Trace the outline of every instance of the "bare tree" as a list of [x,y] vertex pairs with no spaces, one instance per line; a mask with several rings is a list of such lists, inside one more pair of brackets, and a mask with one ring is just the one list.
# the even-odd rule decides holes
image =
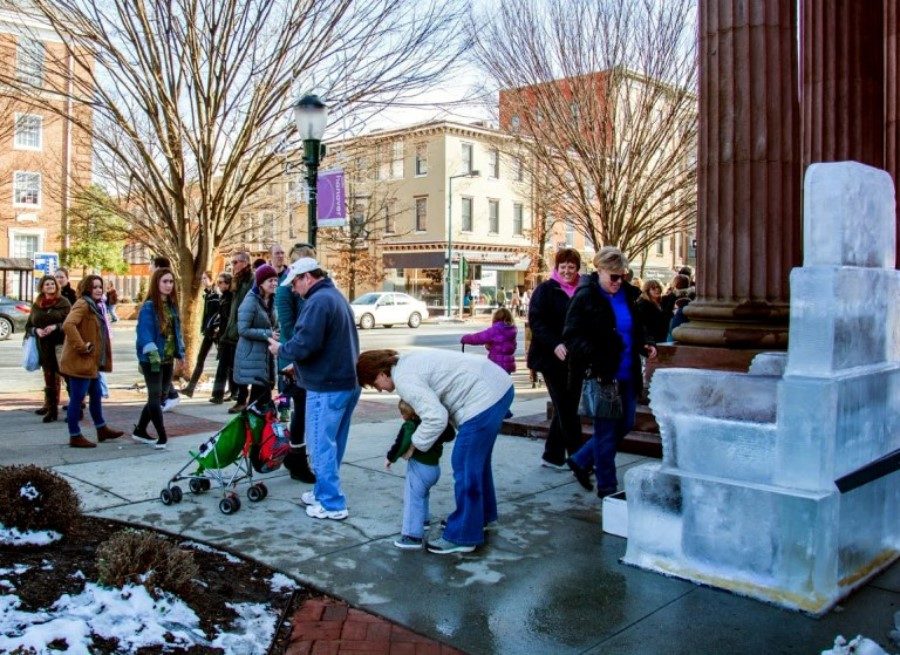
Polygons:
[[44,88],[30,88],[10,75],[0,74],[0,84],[10,85],[49,112],[60,112],[59,97],[90,109],[70,118],[79,127],[93,133],[95,173],[117,203],[117,210],[129,227],[130,238],[171,259],[182,288],[184,325],[190,360],[200,320],[200,275],[212,262],[216,248],[239,217],[247,200],[282,174],[284,152],[297,146],[289,108],[299,92],[314,91],[328,101],[333,131],[349,130],[388,103],[425,88],[446,73],[459,53],[463,0],[366,0],[173,0],[164,3],[145,0],[20,0],[22,9],[34,12],[56,32],[65,46],[61,56],[48,52]]
[[570,221],[595,247],[611,243],[634,257],[660,238],[690,229],[696,217],[695,151],[697,146],[696,67],[693,0],[587,0],[578,3],[567,0],[506,0],[496,13],[470,23],[473,57],[493,89],[500,92],[499,117],[501,128],[516,136],[518,146],[529,150],[528,161],[535,184],[535,215]]

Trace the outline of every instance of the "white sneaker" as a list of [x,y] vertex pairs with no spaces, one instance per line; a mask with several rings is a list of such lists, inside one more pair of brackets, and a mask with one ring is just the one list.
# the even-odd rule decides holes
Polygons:
[[162,406],[162,412],[169,412],[173,410],[177,406],[180,404],[180,397],[175,397],[173,398],[167,398]]
[[325,509],[322,505],[317,503],[317,504],[306,506],[306,513],[308,517],[320,519],[343,520],[348,518],[349,514],[346,509],[329,511]]
[[315,498],[313,491],[307,491],[302,493],[300,499],[303,504],[307,506],[310,506],[318,504]]
[[154,445],[157,443],[157,439],[147,436],[135,434],[131,434],[131,439],[136,442],[148,445]]

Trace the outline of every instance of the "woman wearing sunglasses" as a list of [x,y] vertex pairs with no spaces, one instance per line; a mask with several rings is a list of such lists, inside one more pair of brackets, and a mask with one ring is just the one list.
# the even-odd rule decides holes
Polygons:
[[596,472],[597,492],[601,498],[616,492],[618,487],[615,464],[615,456],[618,443],[634,427],[636,400],[642,388],[641,355],[655,359],[656,349],[634,305],[641,291],[626,283],[624,277],[629,264],[623,253],[615,247],[605,245],[592,260],[597,271],[582,279],[569,306],[563,331],[563,340],[567,348],[570,373],[573,377],[572,388],[578,388],[582,380],[589,377],[604,383],[616,382],[622,406],[621,416],[617,418],[594,418],[593,437],[566,462],[581,485],[591,491],[590,472],[592,464]]

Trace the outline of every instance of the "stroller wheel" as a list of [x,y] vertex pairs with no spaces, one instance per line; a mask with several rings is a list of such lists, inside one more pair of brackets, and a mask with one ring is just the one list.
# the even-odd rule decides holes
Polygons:
[[170,491],[173,503],[180,503],[183,498],[183,492],[180,486],[175,485],[170,488]]
[[204,488],[203,481],[199,478],[191,478],[189,481],[189,489],[191,493],[195,494],[199,494],[206,490]]
[[260,488],[263,494],[262,498],[266,498],[268,495],[268,491],[267,486],[263,483],[261,482],[256,485]]
[[201,488],[203,491],[207,491],[211,489],[211,480],[204,478],[201,481]]
[[257,502],[261,501],[265,497],[265,493],[264,488],[261,484],[255,484],[250,486],[247,490],[247,495],[248,499],[252,502]]
[[171,492],[168,488],[164,488],[160,493],[160,498],[161,502],[165,505],[171,505],[173,502],[173,496]]
[[237,500],[230,497],[226,497],[221,500],[219,504],[219,508],[222,513],[226,515],[232,514],[238,510],[239,506],[239,502],[234,502]]

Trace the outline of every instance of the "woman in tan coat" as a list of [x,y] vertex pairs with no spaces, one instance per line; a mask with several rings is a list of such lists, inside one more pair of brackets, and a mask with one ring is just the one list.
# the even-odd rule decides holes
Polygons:
[[106,425],[102,412],[102,396],[99,373],[112,371],[112,350],[107,325],[98,304],[103,296],[104,286],[102,278],[94,274],[84,278],[79,288],[79,297],[62,325],[65,337],[60,363],[61,372],[69,377],[70,393],[67,418],[71,447],[90,448],[97,446],[82,435],[79,424],[81,403],[85,396],[89,396],[89,410],[100,442],[121,437],[123,432],[111,429]]

